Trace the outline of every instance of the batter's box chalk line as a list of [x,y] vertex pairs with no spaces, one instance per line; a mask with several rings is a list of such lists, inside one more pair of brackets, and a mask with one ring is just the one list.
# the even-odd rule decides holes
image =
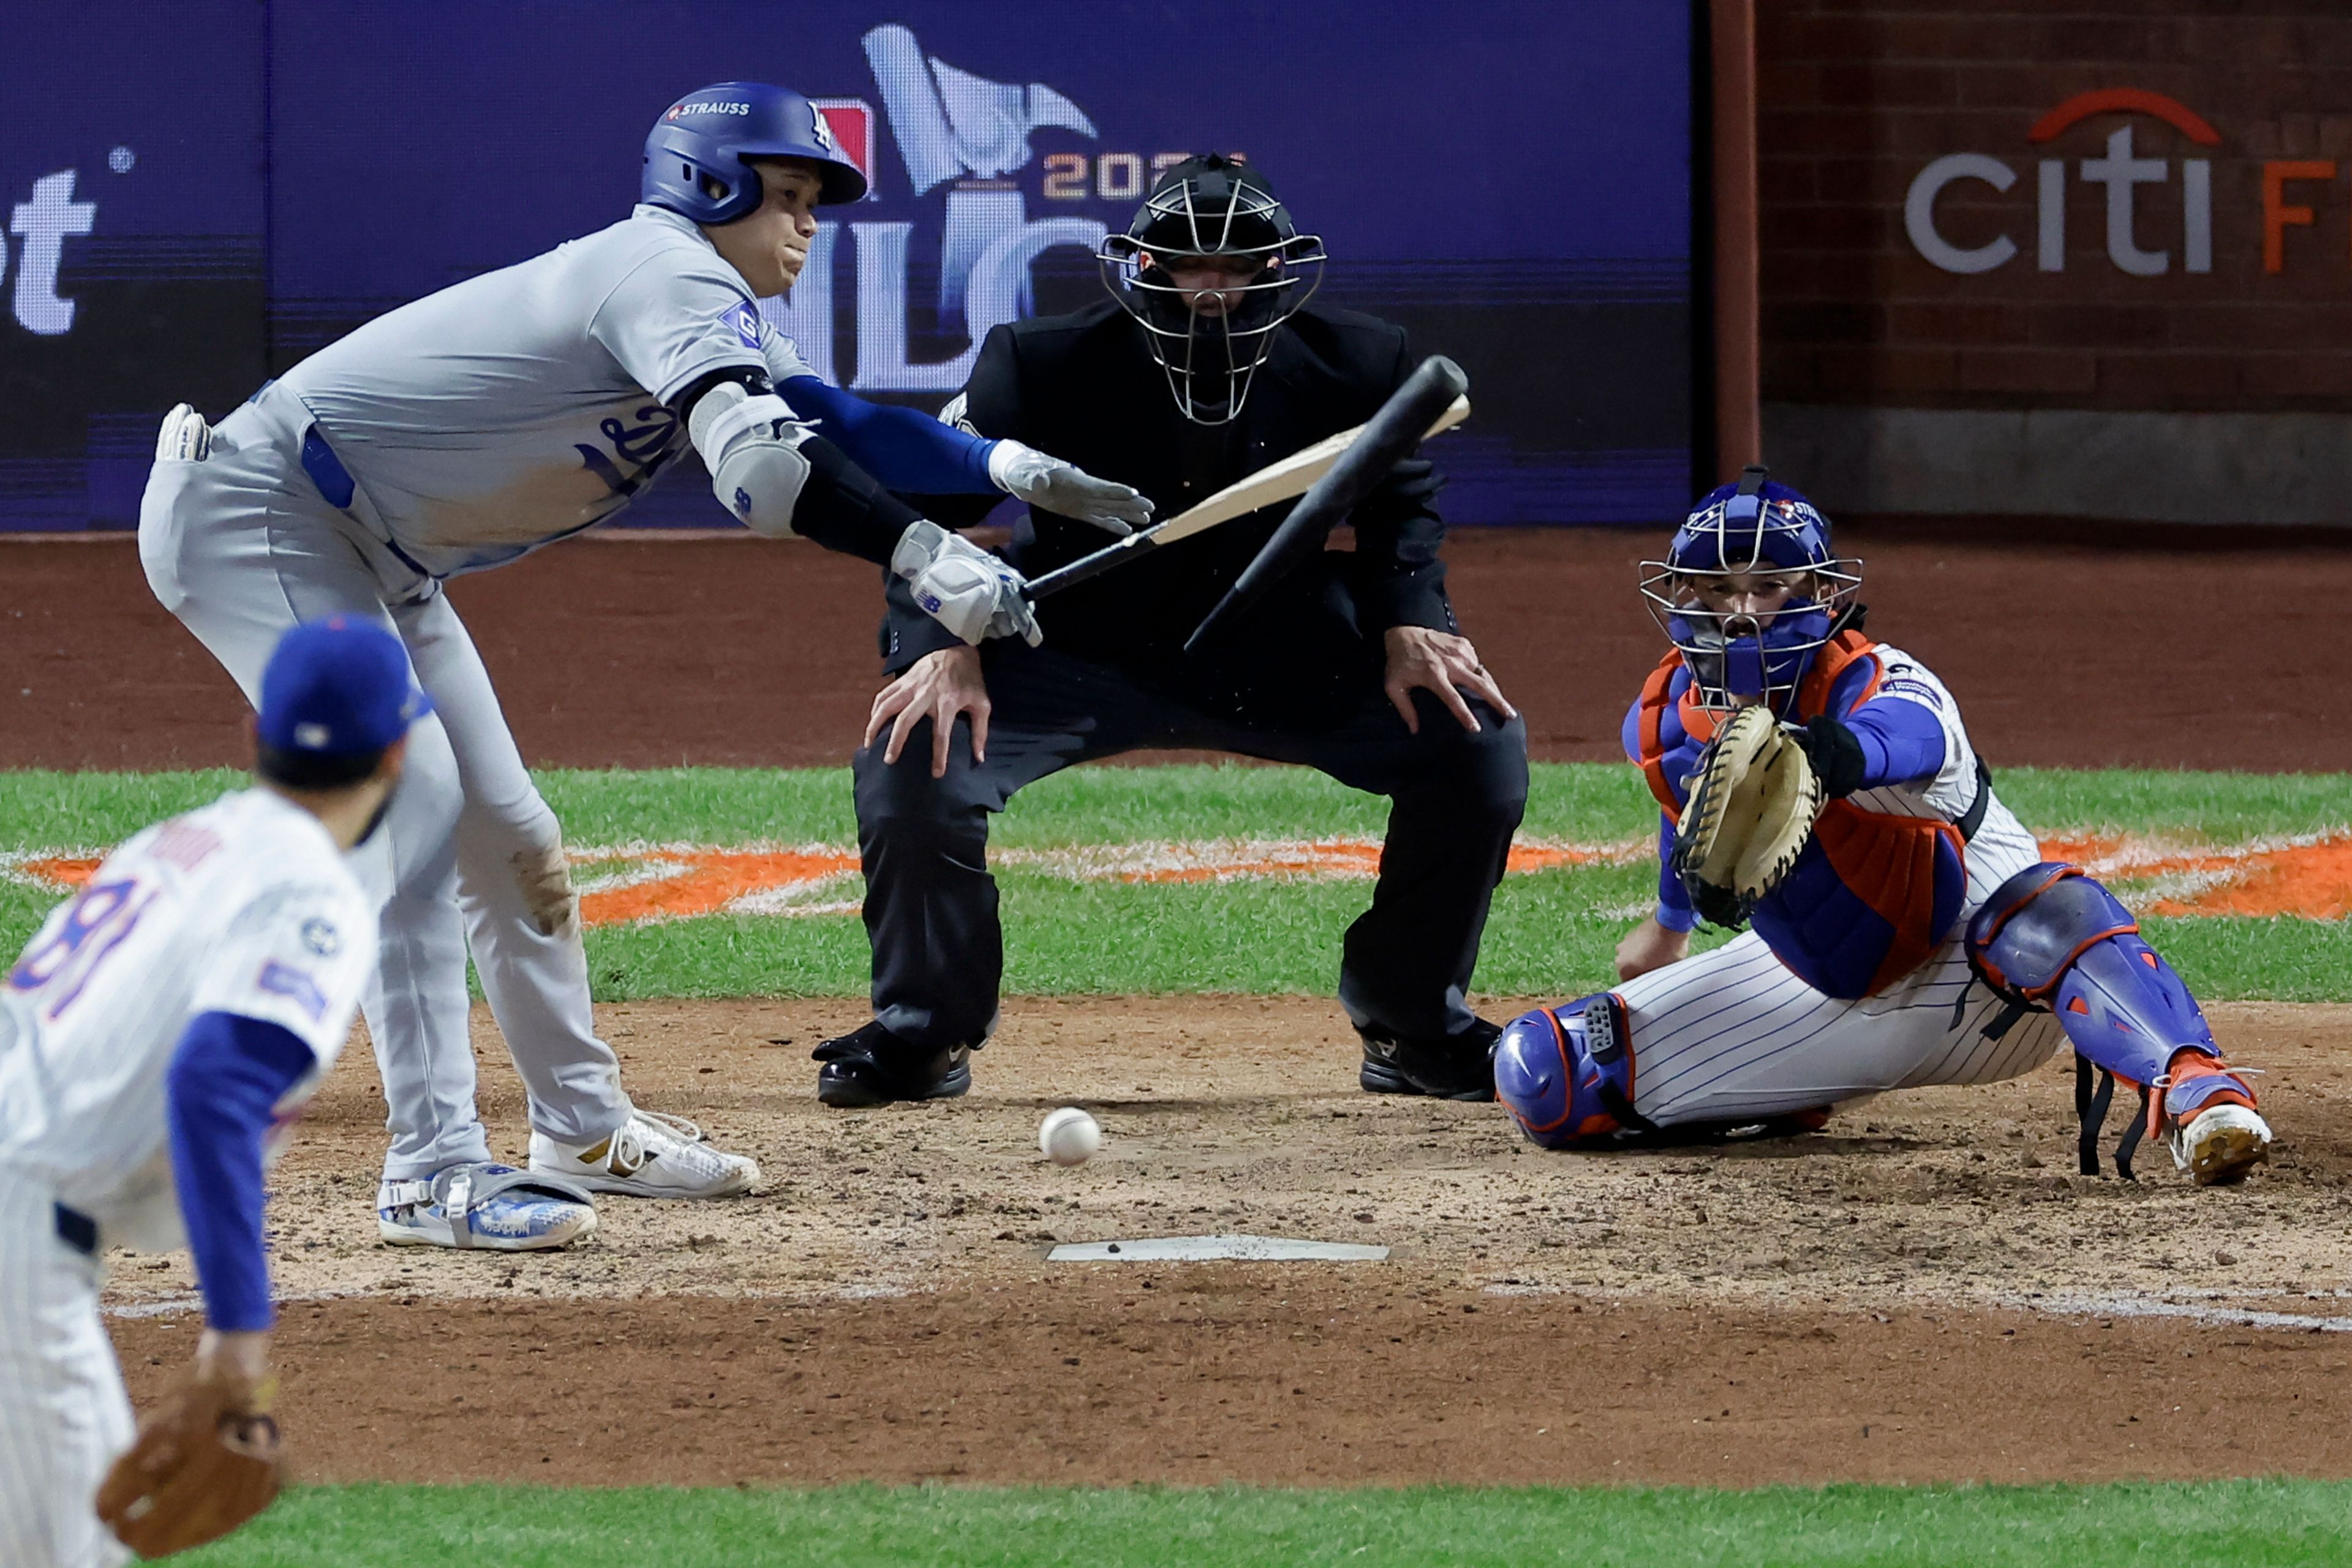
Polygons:
[[2063,1292],[2053,1292],[2034,1298],[2011,1300],[2011,1303],[2049,1315],[2076,1319],[2097,1318],[2178,1319],[2211,1326],[2300,1330],[2309,1331],[2352,1332],[2352,1317],[2255,1309],[2242,1306],[2214,1305],[2136,1295]]
[[1262,1237],[1240,1233],[1061,1244],[1049,1251],[1048,1261],[1082,1262],[1320,1261],[1327,1262],[1378,1262],[1389,1258],[1389,1248],[1383,1246]]

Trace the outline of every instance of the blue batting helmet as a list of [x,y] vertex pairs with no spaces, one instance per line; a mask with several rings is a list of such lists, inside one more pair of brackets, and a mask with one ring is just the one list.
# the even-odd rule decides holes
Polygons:
[[743,218],[759,209],[765,196],[757,173],[746,160],[765,157],[794,157],[817,164],[822,183],[820,204],[854,202],[866,194],[867,179],[842,153],[820,111],[803,96],[772,85],[728,81],[700,89],[670,105],[647,136],[645,147],[640,199],[702,224],[719,225]]
[[[1851,610],[1863,563],[1834,555],[1829,521],[1801,492],[1769,479],[1766,468],[1750,466],[1736,484],[1721,486],[1702,498],[1675,534],[1664,560],[1642,562],[1641,590],[1654,618],[1684,656],[1703,706],[1720,710],[1759,699],[1785,716],[1815,653],[1834,635]],[[1808,574],[1780,609],[1765,617],[1708,605],[1695,585],[1701,577],[1799,572]]]

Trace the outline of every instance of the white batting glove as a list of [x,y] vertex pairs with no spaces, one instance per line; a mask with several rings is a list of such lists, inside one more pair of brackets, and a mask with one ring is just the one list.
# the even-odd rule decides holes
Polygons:
[[156,459],[199,462],[207,460],[211,447],[211,429],[205,418],[188,404],[180,403],[166,415],[159,430],[156,452]]
[[894,550],[890,569],[909,584],[917,605],[964,642],[976,646],[988,637],[1018,634],[1033,647],[1044,639],[1024,590],[1026,581],[1012,564],[924,519],[908,525]]
[[1120,537],[1150,521],[1153,504],[1130,486],[1097,478],[1070,464],[1016,441],[1003,438],[989,455],[991,479],[1012,495],[1034,506],[1089,523]]

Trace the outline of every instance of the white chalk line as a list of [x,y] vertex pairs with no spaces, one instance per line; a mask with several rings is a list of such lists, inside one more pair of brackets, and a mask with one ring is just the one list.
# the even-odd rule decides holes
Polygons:
[[2217,1304],[2131,1295],[2061,1292],[2032,1298],[2010,1297],[2004,1304],[2047,1315],[2077,1318],[2174,1319],[2212,1326],[2283,1329],[2352,1333],[2352,1316],[2297,1312],[2218,1304],[2226,1299],[2213,1292]]

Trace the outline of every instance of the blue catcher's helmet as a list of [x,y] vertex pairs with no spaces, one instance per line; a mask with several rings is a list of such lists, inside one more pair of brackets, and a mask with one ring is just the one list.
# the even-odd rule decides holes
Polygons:
[[649,133],[645,145],[640,199],[702,224],[719,225],[743,218],[759,209],[764,199],[761,179],[747,159],[786,156],[808,160],[819,166],[822,205],[856,201],[866,194],[866,177],[843,155],[821,113],[802,95],[767,84],[726,81],[693,92],[668,108]]
[[[1674,536],[1664,560],[1641,562],[1641,590],[1654,618],[1685,658],[1701,706],[1721,711],[1759,700],[1786,718],[1814,655],[1853,615],[1863,563],[1833,554],[1829,522],[1798,490],[1770,480],[1763,467],[1749,467],[1736,484],[1720,487],[1703,497]],[[1696,588],[1701,578],[1774,573],[1806,574],[1781,608],[1764,617],[1731,609],[1710,608]]]

